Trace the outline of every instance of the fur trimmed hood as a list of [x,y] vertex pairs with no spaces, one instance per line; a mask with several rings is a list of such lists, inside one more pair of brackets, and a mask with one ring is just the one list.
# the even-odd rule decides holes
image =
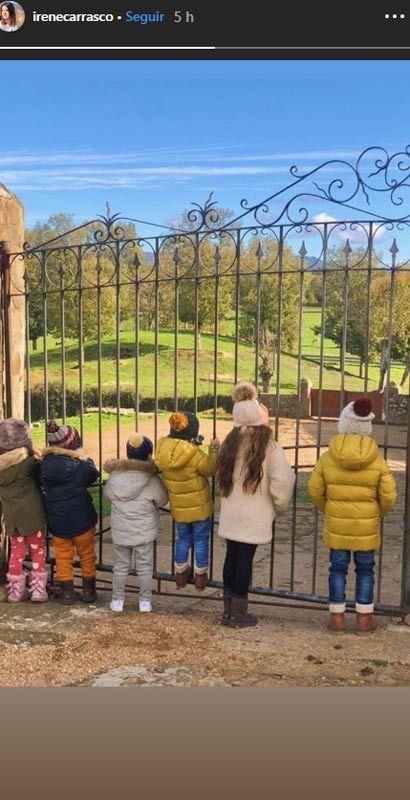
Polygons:
[[41,454],[43,458],[49,455],[69,457],[74,459],[81,460],[86,460],[87,456],[85,450],[82,448],[75,450],[71,450],[54,446],[48,446],[43,450]]
[[13,450],[8,451],[0,455],[0,471],[3,471],[20,463],[27,459],[30,455],[28,449],[25,447],[21,447]]
[[153,475],[158,473],[158,470],[155,464],[152,460],[144,461],[133,459],[110,459],[105,462],[103,466],[104,471],[110,474],[114,472],[140,472],[145,473],[148,475]]

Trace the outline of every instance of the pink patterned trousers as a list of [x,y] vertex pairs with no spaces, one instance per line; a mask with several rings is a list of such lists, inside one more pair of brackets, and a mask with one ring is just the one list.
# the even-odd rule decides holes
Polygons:
[[26,556],[27,548],[29,548],[32,564],[32,572],[46,572],[46,538],[44,530],[40,530],[25,536],[23,536],[17,531],[10,537],[11,545],[8,570],[10,575],[17,576],[23,574],[23,563]]

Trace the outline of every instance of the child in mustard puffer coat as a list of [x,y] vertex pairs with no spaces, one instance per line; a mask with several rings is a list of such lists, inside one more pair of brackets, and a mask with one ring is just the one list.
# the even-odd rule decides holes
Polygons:
[[154,457],[154,462],[162,473],[169,497],[170,511],[176,523],[177,537],[174,556],[177,588],[185,587],[190,576],[189,555],[192,547],[194,552],[195,587],[199,590],[206,589],[209,555],[209,542],[212,520],[213,506],[208,478],[216,474],[219,446],[219,439],[213,439],[206,454],[200,447],[203,437],[199,437],[199,421],[194,414],[187,412],[174,412],[169,420],[170,428],[169,436],[161,438],[158,442]]
[[381,546],[380,521],[394,506],[397,496],[396,483],[384,458],[379,455],[377,442],[371,437],[373,415],[370,398],[361,398],[346,405],[341,413],[338,424],[339,435],[331,439],[328,451],[319,458],[308,482],[308,492],[315,505],[325,514],[324,540],[330,551],[329,589],[330,611],[329,631],[337,634],[344,633],[345,591],[346,578],[352,551],[356,569],[356,634],[372,633],[377,627],[373,614],[374,608],[373,601],[375,552]]

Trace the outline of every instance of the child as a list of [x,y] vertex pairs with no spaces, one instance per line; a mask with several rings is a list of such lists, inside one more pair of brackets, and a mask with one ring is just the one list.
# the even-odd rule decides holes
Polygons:
[[[46,517],[37,480],[39,464],[35,457],[28,426],[24,421],[13,419],[5,419],[0,422],[0,497],[6,532],[10,537],[10,554],[7,579],[8,602],[14,603],[30,598],[34,602],[43,602],[49,600],[46,588],[47,581],[46,560],[46,537],[45,533]],[[26,574],[23,567],[27,546],[30,551],[32,566],[28,590],[26,586]]]
[[211,440],[208,455],[199,448],[202,439],[199,435],[199,421],[194,414],[187,412],[176,412],[169,418],[170,434],[158,441],[154,459],[157,466],[162,472],[168,490],[171,514],[176,522],[177,538],[175,549],[175,567],[177,588],[185,587],[190,576],[189,554],[192,546],[194,551],[194,559],[195,587],[199,590],[206,589],[209,554],[209,541],[213,508],[208,477],[215,475],[219,448],[219,439]]
[[104,470],[110,475],[104,489],[104,493],[111,502],[111,529],[116,559],[113,570],[112,601],[110,607],[113,612],[123,611],[125,586],[131,567],[133,553],[136,553],[136,569],[140,585],[139,604],[139,612],[151,612],[152,580],[154,556],[154,541],[157,537],[159,528],[159,507],[167,505],[168,495],[161,481],[157,475],[157,469],[152,459],[153,447],[152,442],[146,437],[135,433],[128,441],[126,447],[127,459],[116,459],[108,461],[104,464]]
[[345,586],[352,551],[356,569],[356,634],[366,634],[374,631],[378,628],[373,616],[374,558],[375,550],[380,547],[380,518],[393,508],[397,495],[396,485],[387,463],[379,454],[377,443],[371,438],[373,413],[370,398],[361,398],[346,405],[341,413],[338,424],[339,434],[330,440],[328,451],[319,458],[308,482],[308,492],[315,505],[325,515],[324,530],[324,540],[330,551],[329,591],[330,609],[329,630],[336,634],[343,634],[345,624]]
[[82,601],[89,603],[94,602],[96,598],[95,584],[96,580],[95,531],[97,516],[92,499],[87,488],[99,478],[99,472],[90,458],[86,458],[81,446],[81,439],[77,430],[73,427],[66,425],[59,426],[55,421],[50,421],[47,426],[49,446],[43,451],[43,460],[41,466],[41,479],[45,493],[48,529],[52,535],[56,561],[57,576],[61,589],[61,602],[66,605],[73,604],[76,599],[73,580],[73,558],[76,550],[80,561],[83,583]]
[[223,569],[223,586],[224,611],[222,624],[234,628],[250,627],[257,624],[257,616],[247,613],[248,593],[251,582],[253,558],[258,544],[268,544],[272,538],[272,525],[276,512],[285,510],[293,493],[295,477],[282,449],[275,441],[270,427],[267,409],[259,404],[255,387],[250,382],[240,382],[233,391],[233,429],[222,444],[217,474],[221,497],[221,504],[218,534],[227,541],[226,556]]

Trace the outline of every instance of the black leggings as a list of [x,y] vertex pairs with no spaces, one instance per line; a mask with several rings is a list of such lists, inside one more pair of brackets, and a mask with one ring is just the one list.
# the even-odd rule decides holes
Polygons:
[[225,541],[227,546],[225,560],[223,570],[223,577],[224,589],[228,589],[234,594],[241,597],[247,596],[252,577],[252,565],[257,545],[230,540]]

